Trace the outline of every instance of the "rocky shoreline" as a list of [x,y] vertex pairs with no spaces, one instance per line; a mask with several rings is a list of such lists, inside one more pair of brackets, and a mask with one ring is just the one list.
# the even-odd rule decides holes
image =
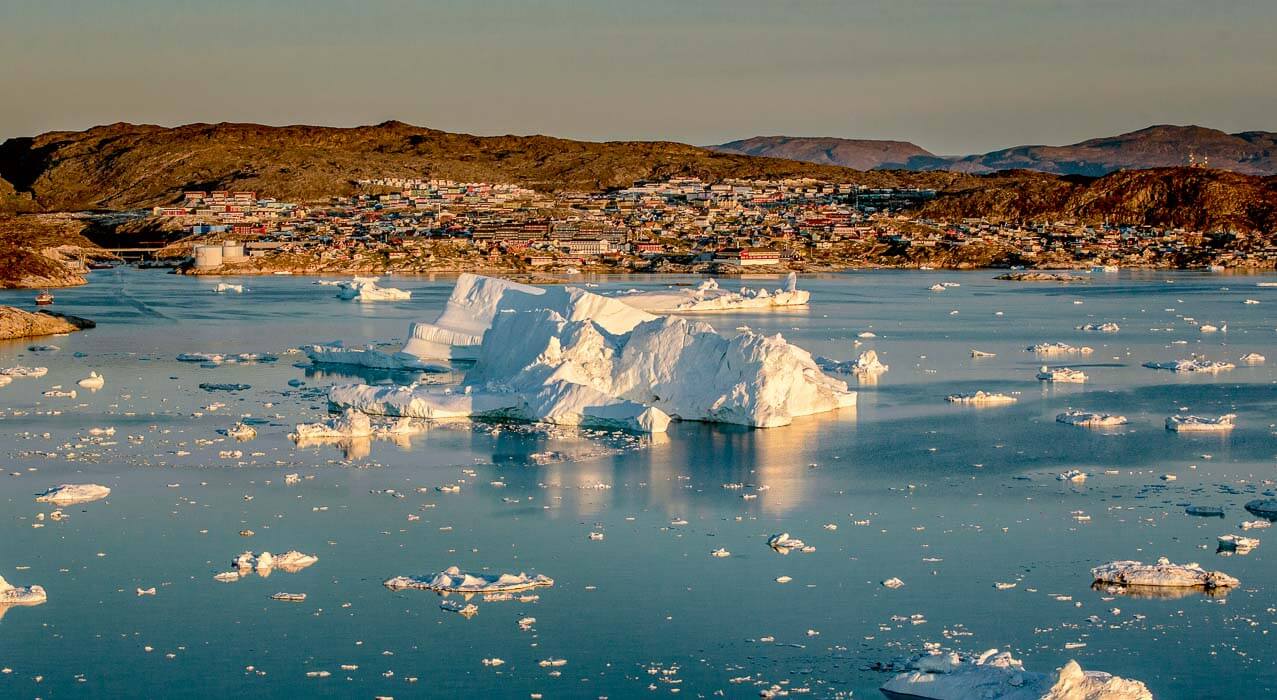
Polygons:
[[12,306],[0,306],[0,340],[5,340],[63,334],[94,328],[97,324],[89,319],[46,311],[29,312]]

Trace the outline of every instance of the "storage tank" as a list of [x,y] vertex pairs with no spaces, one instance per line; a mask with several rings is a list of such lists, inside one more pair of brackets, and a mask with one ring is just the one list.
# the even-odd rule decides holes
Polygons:
[[243,260],[245,256],[245,251],[243,243],[229,242],[224,242],[221,247],[221,254],[223,261],[227,262]]
[[223,247],[219,245],[198,245],[194,247],[195,263],[195,267],[200,268],[208,268],[217,267],[221,265],[223,261]]

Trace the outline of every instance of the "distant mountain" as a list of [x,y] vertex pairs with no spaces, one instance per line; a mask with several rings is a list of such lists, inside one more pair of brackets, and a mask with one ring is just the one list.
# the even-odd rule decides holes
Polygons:
[[968,156],[936,156],[908,142],[822,138],[758,137],[710,147],[721,152],[780,157],[866,169],[948,170],[977,174],[1013,169],[1025,169],[1065,175],[1101,176],[1118,170],[1185,166],[1192,156],[1213,168],[1254,175],[1277,175],[1277,133],[1256,131],[1233,134],[1198,126],[1158,125],[1116,136],[1093,139],[1066,146],[1021,146]]
[[116,123],[79,132],[51,132],[35,137],[13,138],[0,145],[0,211],[7,201],[45,211],[151,206],[176,201],[185,189],[245,189],[292,201],[308,201],[352,192],[356,179],[381,177],[422,177],[521,184],[535,189],[596,191],[629,186],[637,180],[691,175],[713,182],[729,177],[762,179],[800,177],[881,185],[943,183],[954,176],[935,173],[904,177],[884,172],[866,173],[829,165],[716,153],[690,145],[670,142],[582,142],[542,136],[472,136],[389,122],[374,126],[339,128],[304,126],[271,127],[253,124],[193,124],[174,128]]
[[939,162],[944,160],[912,143],[887,140],[848,139],[828,137],[812,137],[760,136],[708,147],[716,152],[779,158],[855,168],[859,170],[906,168],[911,161],[933,159]]

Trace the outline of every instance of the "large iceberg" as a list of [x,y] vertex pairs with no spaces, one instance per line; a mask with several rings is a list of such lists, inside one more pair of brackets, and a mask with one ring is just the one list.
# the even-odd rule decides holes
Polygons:
[[[780,337],[744,332],[728,339],[707,324],[678,317],[652,315],[613,299],[572,287],[537,289],[536,293],[512,287],[497,300],[485,299],[480,308],[492,311],[492,321],[475,355],[476,361],[459,389],[424,386],[392,387],[353,385],[332,387],[328,399],[335,408],[353,408],[372,414],[426,418],[476,417],[538,421],[571,425],[595,425],[647,432],[663,432],[670,417],[762,427],[784,426],[794,418],[854,405],[857,395],[844,382],[823,374],[810,354]],[[480,277],[465,281],[468,292],[493,291]],[[448,322],[455,329],[463,326],[454,319]]]
[[882,686],[881,691],[890,699],[964,700],[970,698],[998,698],[1002,700],[1152,700],[1153,695],[1141,681],[1120,678],[1103,672],[1084,671],[1076,661],[1070,661],[1053,675],[1026,671],[1022,662],[1007,652],[990,649],[977,657],[964,659],[954,652],[925,655],[913,660],[909,671],[899,674]]
[[544,293],[544,289],[507,280],[465,273],[459,276],[442,313],[432,322],[418,322],[410,325],[408,341],[400,354],[414,360],[475,360],[485,332],[490,326],[504,297],[517,295],[536,296]]
[[810,292],[797,289],[797,275],[791,272],[787,277],[785,287],[772,291],[763,288],[753,289],[742,287],[739,293],[720,288],[716,280],[707,279],[694,288],[686,287],[660,291],[632,291],[616,298],[635,308],[654,313],[714,312],[763,309],[806,305],[810,298]]

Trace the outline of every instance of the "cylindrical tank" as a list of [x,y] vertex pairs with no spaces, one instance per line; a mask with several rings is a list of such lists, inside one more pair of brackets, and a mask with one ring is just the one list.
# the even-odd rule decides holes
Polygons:
[[195,261],[195,267],[201,268],[219,267],[223,261],[223,248],[219,245],[199,245],[194,247]]
[[229,261],[242,260],[245,256],[244,247],[242,243],[230,242],[224,242],[221,247],[221,254],[224,261]]

